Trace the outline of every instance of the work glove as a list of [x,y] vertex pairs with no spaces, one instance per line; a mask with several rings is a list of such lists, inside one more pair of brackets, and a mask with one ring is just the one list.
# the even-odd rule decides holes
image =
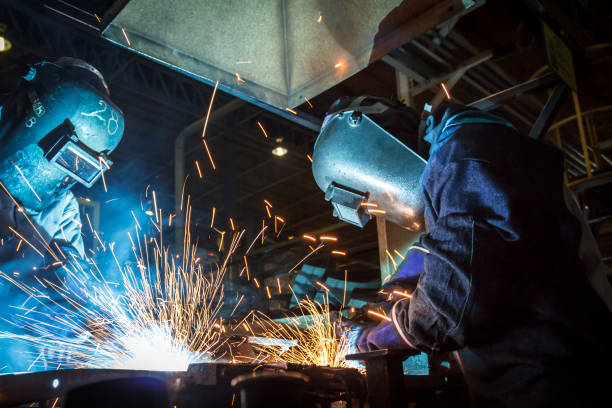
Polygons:
[[387,301],[394,301],[402,299],[406,297],[396,293],[398,292],[407,293],[412,293],[418,281],[419,276],[424,268],[424,255],[420,252],[414,251],[409,254],[404,262],[400,266],[398,270],[383,287],[383,289],[387,294]]
[[407,348],[406,344],[402,342],[395,332],[392,323],[384,322],[377,326],[363,329],[357,341],[357,349],[361,352],[372,351],[380,349],[403,349]]

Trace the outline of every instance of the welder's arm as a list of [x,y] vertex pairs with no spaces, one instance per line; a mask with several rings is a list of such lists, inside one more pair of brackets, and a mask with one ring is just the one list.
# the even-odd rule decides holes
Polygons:
[[53,239],[59,243],[62,248],[68,245],[74,249],[82,259],[85,255],[84,250],[84,245],[81,232],[81,227],[82,227],[78,203],[74,195],[70,194],[70,199],[61,209],[61,218],[59,226],[59,229],[54,236]]
[[[495,272],[492,267],[503,253],[504,240],[499,237],[504,234],[509,240],[518,239],[518,234],[511,222],[512,197],[516,197],[513,184],[500,181],[500,171],[484,159],[460,158],[448,156],[436,162],[435,158],[428,164],[434,166],[423,181],[430,210],[437,213],[436,221],[421,238],[421,244],[429,253],[424,256],[424,269],[412,298],[397,302],[392,309],[392,323],[398,334],[407,345],[427,352],[456,350],[464,346],[471,333],[469,328],[477,326],[500,307],[494,299],[498,297]],[[485,292],[487,307],[474,307],[474,291],[473,280],[474,276],[486,280],[486,285],[479,287],[478,296]]]

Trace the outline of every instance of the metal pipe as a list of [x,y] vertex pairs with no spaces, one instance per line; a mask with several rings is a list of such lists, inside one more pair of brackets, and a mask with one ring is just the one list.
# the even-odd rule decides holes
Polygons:
[[592,177],[592,173],[591,164],[588,153],[586,140],[584,127],[583,125],[581,111],[578,97],[576,92],[572,92],[572,96],[574,104],[578,126],[581,144],[585,163],[587,172],[587,177]]

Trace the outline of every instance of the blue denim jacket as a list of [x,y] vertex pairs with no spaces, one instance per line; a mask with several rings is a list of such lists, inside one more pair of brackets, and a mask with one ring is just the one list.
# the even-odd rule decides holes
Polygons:
[[428,229],[420,241],[428,253],[424,258],[424,270],[411,300],[400,301],[394,306],[392,314],[394,330],[406,344],[427,352],[460,350],[465,375],[477,403],[484,406],[548,406],[556,402],[558,406],[597,395],[596,388],[601,381],[594,373],[604,357],[609,365],[609,351],[612,344],[612,316],[588,284],[578,258],[580,231],[579,223],[567,210],[563,197],[563,156],[555,149],[521,135],[504,121],[475,110],[460,110],[445,116],[429,136],[432,145],[430,158],[422,179],[426,205],[425,216]]

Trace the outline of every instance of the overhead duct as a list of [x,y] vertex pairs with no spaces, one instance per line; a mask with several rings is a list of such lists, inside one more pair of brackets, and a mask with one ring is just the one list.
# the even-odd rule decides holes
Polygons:
[[209,84],[219,81],[221,89],[245,100],[267,107],[271,106],[281,110],[298,106],[366,67],[392,50],[430,29],[461,13],[474,2],[462,0],[335,0],[232,0],[185,0],[170,2],[163,0],[130,0],[105,30],[103,35],[110,40]]

